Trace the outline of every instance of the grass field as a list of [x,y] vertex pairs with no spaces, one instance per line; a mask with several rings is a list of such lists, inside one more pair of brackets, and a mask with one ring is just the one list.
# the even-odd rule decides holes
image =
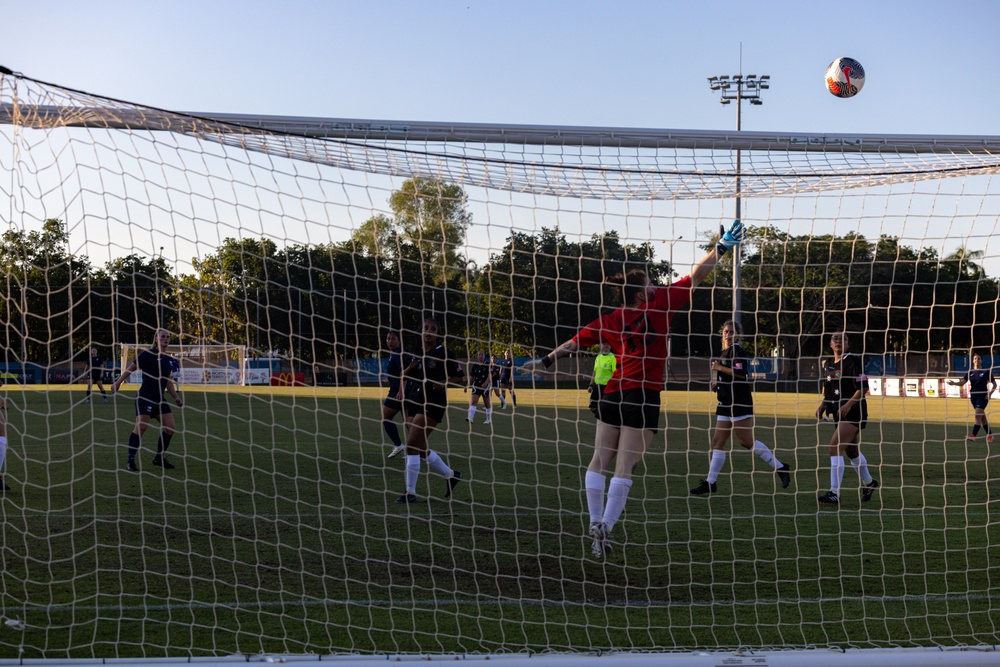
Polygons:
[[815,422],[816,395],[757,394],[757,435],[796,469],[791,488],[782,491],[771,472],[740,447],[731,455],[714,497],[691,497],[687,490],[706,474],[713,399],[706,393],[666,393],[666,423],[637,474],[626,513],[615,530],[616,552],[604,563],[589,557],[582,479],[594,435],[583,392],[518,391],[519,408],[495,413],[493,429],[464,423],[466,394],[451,392],[452,409],[431,445],[467,479],[447,502],[442,478],[422,472],[419,494],[427,501],[407,508],[393,502],[403,490],[402,460],[389,461],[378,415],[381,393],[373,389],[187,390],[171,452],[178,469],[166,472],[150,465],[157,427],[144,438],[139,474],[123,472],[125,442],[133,419],[132,394],[84,405],[82,391],[9,389],[10,442],[5,479],[15,488],[0,500],[0,614],[13,623],[0,625],[0,658],[209,656],[239,653],[413,653],[644,650],[837,646],[874,647],[1000,643],[1000,462],[982,439],[966,445],[968,402],[960,399],[871,399],[872,421],[863,438],[863,450],[882,487],[868,505],[859,503],[857,474],[847,468],[841,508],[818,507],[815,497],[828,487],[830,425]]

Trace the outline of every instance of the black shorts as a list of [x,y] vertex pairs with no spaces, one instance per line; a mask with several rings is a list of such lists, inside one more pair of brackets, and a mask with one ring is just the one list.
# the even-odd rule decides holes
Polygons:
[[604,392],[606,385],[603,385],[594,383],[591,386],[590,392],[589,409],[596,415],[598,411],[598,406],[600,399]]
[[716,415],[720,417],[737,418],[743,418],[753,416],[754,412],[752,405],[747,405],[738,404],[734,405],[717,405]]
[[419,399],[413,400],[408,398],[404,402],[403,410],[406,418],[411,418],[419,414],[424,414],[427,419],[431,419],[438,423],[443,422],[446,411],[446,399],[439,399],[436,403],[434,399],[426,400]]
[[403,407],[401,401],[397,399],[390,395],[385,398],[383,402],[383,406],[390,409],[397,413],[401,411]]
[[606,424],[617,427],[627,426],[632,428],[652,430],[655,432],[658,427],[661,411],[659,390],[637,388],[613,393],[603,393],[598,404],[597,418]]
[[835,410],[834,417],[835,421],[840,422],[844,422],[852,424],[860,430],[864,430],[867,424],[868,414],[867,404],[865,399],[854,405],[845,417],[839,417],[839,407]]
[[92,369],[90,376],[92,382],[102,383],[103,371],[100,369]]
[[512,385],[512,380],[511,376],[501,376],[497,384],[502,388],[510,389]]
[[135,404],[136,416],[145,415],[151,418],[160,419],[161,415],[166,414],[170,414],[172,411],[169,404],[164,401],[156,401],[141,396],[136,399]]
[[970,396],[970,401],[974,409],[985,409],[988,405],[990,398],[988,394],[976,394]]
[[473,396],[480,396],[487,397],[490,395],[491,389],[489,388],[476,387],[472,387],[471,392]]

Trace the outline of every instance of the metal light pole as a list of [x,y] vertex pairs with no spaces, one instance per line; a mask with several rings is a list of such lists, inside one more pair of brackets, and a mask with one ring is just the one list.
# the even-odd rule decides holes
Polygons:
[[[762,105],[761,91],[769,88],[770,75],[748,75],[736,74],[731,77],[727,75],[708,77],[711,90],[721,92],[720,104],[730,104],[734,99],[736,103],[737,131],[741,131],[741,111],[742,101],[747,100],[752,105]],[[741,287],[740,247],[734,248],[733,261],[734,301],[733,306],[735,323],[741,323]],[[736,174],[735,189],[735,220],[742,220],[741,199],[741,151],[737,147],[735,167]]]

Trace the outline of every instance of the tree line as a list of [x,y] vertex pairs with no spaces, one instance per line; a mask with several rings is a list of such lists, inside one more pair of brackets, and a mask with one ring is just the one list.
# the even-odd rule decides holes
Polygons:
[[[434,314],[442,323],[451,348],[469,354],[480,348],[496,353],[511,347],[520,355],[553,347],[616,304],[606,278],[639,268],[660,284],[683,272],[656,257],[651,243],[625,244],[614,230],[574,243],[552,228],[535,233],[513,232],[482,267],[462,253],[471,219],[465,192],[458,185],[411,178],[389,196],[390,215],[373,215],[342,243],[279,246],[269,239],[226,239],[214,253],[193,262],[193,272],[178,275],[162,257],[124,256],[94,268],[87,257],[70,254],[65,222],[50,218],[36,231],[7,230],[0,242],[0,269],[5,277],[0,314],[10,356],[50,366],[75,358],[92,345],[149,342],[158,325],[172,329],[184,343],[246,344],[253,355],[279,349],[304,362],[328,363],[378,353],[387,330],[401,331],[415,339],[423,317]],[[839,326],[864,335],[853,346],[867,353],[991,350],[998,334],[998,281],[983,272],[980,252],[962,248],[943,258],[934,250],[912,248],[887,235],[870,241],[858,232],[842,236],[798,236],[767,226],[749,227],[741,258],[742,321],[745,341],[758,354],[793,358],[822,354],[825,335]],[[672,348],[674,356],[708,356],[719,343],[713,334],[733,312],[733,269],[726,261],[696,290],[692,305],[673,319]],[[717,239],[705,238],[706,252]]]

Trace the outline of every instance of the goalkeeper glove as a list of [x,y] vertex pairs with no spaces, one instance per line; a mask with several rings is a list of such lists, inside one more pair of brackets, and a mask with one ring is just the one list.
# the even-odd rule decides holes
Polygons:
[[743,238],[744,231],[742,221],[735,220],[727,231],[722,234],[716,248],[718,255],[721,256],[741,242]]

